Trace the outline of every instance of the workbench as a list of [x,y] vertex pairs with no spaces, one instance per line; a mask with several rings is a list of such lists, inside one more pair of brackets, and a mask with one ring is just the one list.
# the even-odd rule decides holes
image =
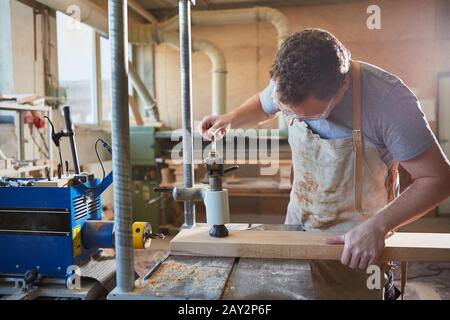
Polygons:
[[[200,223],[195,229],[182,230],[178,236],[171,241],[171,253],[156,264],[138,284],[133,292],[124,294],[113,291],[107,298],[112,299],[203,299],[207,300],[232,299],[240,300],[255,299],[285,300],[290,299],[318,299],[313,289],[308,259],[331,260],[339,259],[342,253],[342,246],[326,245],[321,233],[305,235],[299,225],[237,224],[227,224],[231,237],[202,240],[208,226]],[[450,261],[450,234],[399,233],[387,239],[383,256],[390,261]],[[247,245],[237,245],[241,238],[244,242],[260,232],[266,234],[269,239],[261,238],[256,249],[250,240]],[[270,238],[272,234],[281,234],[278,241]],[[306,243],[297,243],[299,238],[305,239]],[[294,243],[295,248],[287,249]],[[236,234],[233,241],[231,234]],[[314,240],[318,235],[321,240]],[[290,237],[292,241],[284,241]],[[273,241],[272,245],[265,243]],[[192,248],[187,251],[182,248]],[[292,237],[287,235],[293,232]],[[274,246],[275,241],[278,246]]]
[[[130,293],[120,293],[112,290],[107,299],[139,299],[144,300],[167,299],[233,300],[260,299],[280,300],[293,299],[299,300],[308,299],[316,299],[312,285],[309,262],[301,260],[240,258],[187,256],[169,254],[149,271],[147,280],[140,279],[134,291]],[[253,230],[272,230],[301,231],[301,226],[283,225],[259,225],[248,225]]]
[[79,271],[81,276],[79,289],[68,289],[66,278],[43,278],[42,280],[26,289],[20,286],[25,285],[23,277],[5,276],[0,276],[0,300],[24,300],[47,299],[88,300],[103,299],[109,291],[110,291],[116,286],[115,258],[113,255],[103,254],[99,254],[91,259],[89,262],[80,267]]

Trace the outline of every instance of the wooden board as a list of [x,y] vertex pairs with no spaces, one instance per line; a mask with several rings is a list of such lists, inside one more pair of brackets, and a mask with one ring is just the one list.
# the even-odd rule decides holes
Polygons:
[[[260,258],[298,259],[315,260],[340,260],[343,249],[343,245],[329,245],[325,243],[326,238],[334,234],[319,232],[271,231],[239,230],[230,230],[230,235],[225,238],[211,238],[208,234],[209,229],[206,225],[192,229],[186,229],[181,231],[170,243],[171,254],[187,255],[233,257]],[[450,262],[450,233],[397,233],[386,240],[386,247],[380,260],[385,261],[391,260],[398,261],[433,261]]]
[[61,187],[68,186],[69,184],[69,178],[62,178],[60,179],[54,179],[50,181],[46,180],[35,181],[34,184],[35,187]]
[[129,96],[129,104],[132,110],[133,115],[137,125],[141,127],[144,123],[136,101],[134,97],[133,96]]

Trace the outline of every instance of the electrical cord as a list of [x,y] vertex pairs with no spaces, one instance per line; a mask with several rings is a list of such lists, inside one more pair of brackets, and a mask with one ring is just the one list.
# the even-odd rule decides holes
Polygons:
[[102,182],[105,178],[105,169],[102,161],[99,155],[98,150],[98,142],[101,142],[101,140],[104,144],[104,141],[100,138],[98,138],[95,143],[95,152],[98,160],[101,166],[102,170],[103,177],[102,178]]
[[94,146],[95,152],[98,160],[102,169],[102,179],[100,183],[96,186],[94,187],[84,186],[88,189],[93,190],[100,186],[101,184],[104,180],[106,175],[104,165],[99,155],[98,150],[98,143],[101,142],[103,147],[108,151],[108,153],[112,154],[112,150],[110,145],[105,141],[101,138],[98,138],[95,143]]
[[[49,117],[45,116],[46,119],[48,120],[51,127],[52,133],[52,139],[55,144],[58,148],[59,158],[60,162],[59,166],[58,175],[60,177],[63,166],[60,144],[60,138],[67,135],[66,133],[62,131],[58,133],[55,133],[54,126],[52,122]],[[104,180],[106,175],[104,166],[102,161],[98,152],[98,143],[101,142],[103,146],[107,151],[108,153],[112,155],[112,149],[110,145],[105,141],[101,138],[98,138],[95,143],[94,146],[95,152],[102,169],[102,178],[101,183],[94,187],[85,186],[86,188],[91,189],[96,189]]]

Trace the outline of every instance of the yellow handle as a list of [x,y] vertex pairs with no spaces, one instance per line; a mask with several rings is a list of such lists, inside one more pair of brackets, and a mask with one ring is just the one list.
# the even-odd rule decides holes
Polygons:
[[133,248],[136,249],[145,249],[149,247],[151,242],[151,240],[150,236],[152,232],[151,229],[151,225],[147,222],[134,222],[132,226],[133,231]]

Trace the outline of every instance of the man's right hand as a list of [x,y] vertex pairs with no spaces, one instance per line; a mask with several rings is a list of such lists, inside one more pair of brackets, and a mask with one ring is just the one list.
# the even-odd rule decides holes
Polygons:
[[198,127],[198,130],[202,135],[205,139],[211,140],[213,136],[217,139],[221,139],[227,132],[230,129],[232,120],[232,114],[225,114],[223,115],[219,115],[207,116],[203,118]]
[[221,139],[232,126],[234,129],[241,128],[252,127],[263,123],[275,117],[275,114],[271,115],[264,112],[258,94],[255,94],[236,109],[231,112],[222,115],[208,116],[204,117],[198,127],[198,130],[204,138],[210,140],[213,136],[217,139]]

